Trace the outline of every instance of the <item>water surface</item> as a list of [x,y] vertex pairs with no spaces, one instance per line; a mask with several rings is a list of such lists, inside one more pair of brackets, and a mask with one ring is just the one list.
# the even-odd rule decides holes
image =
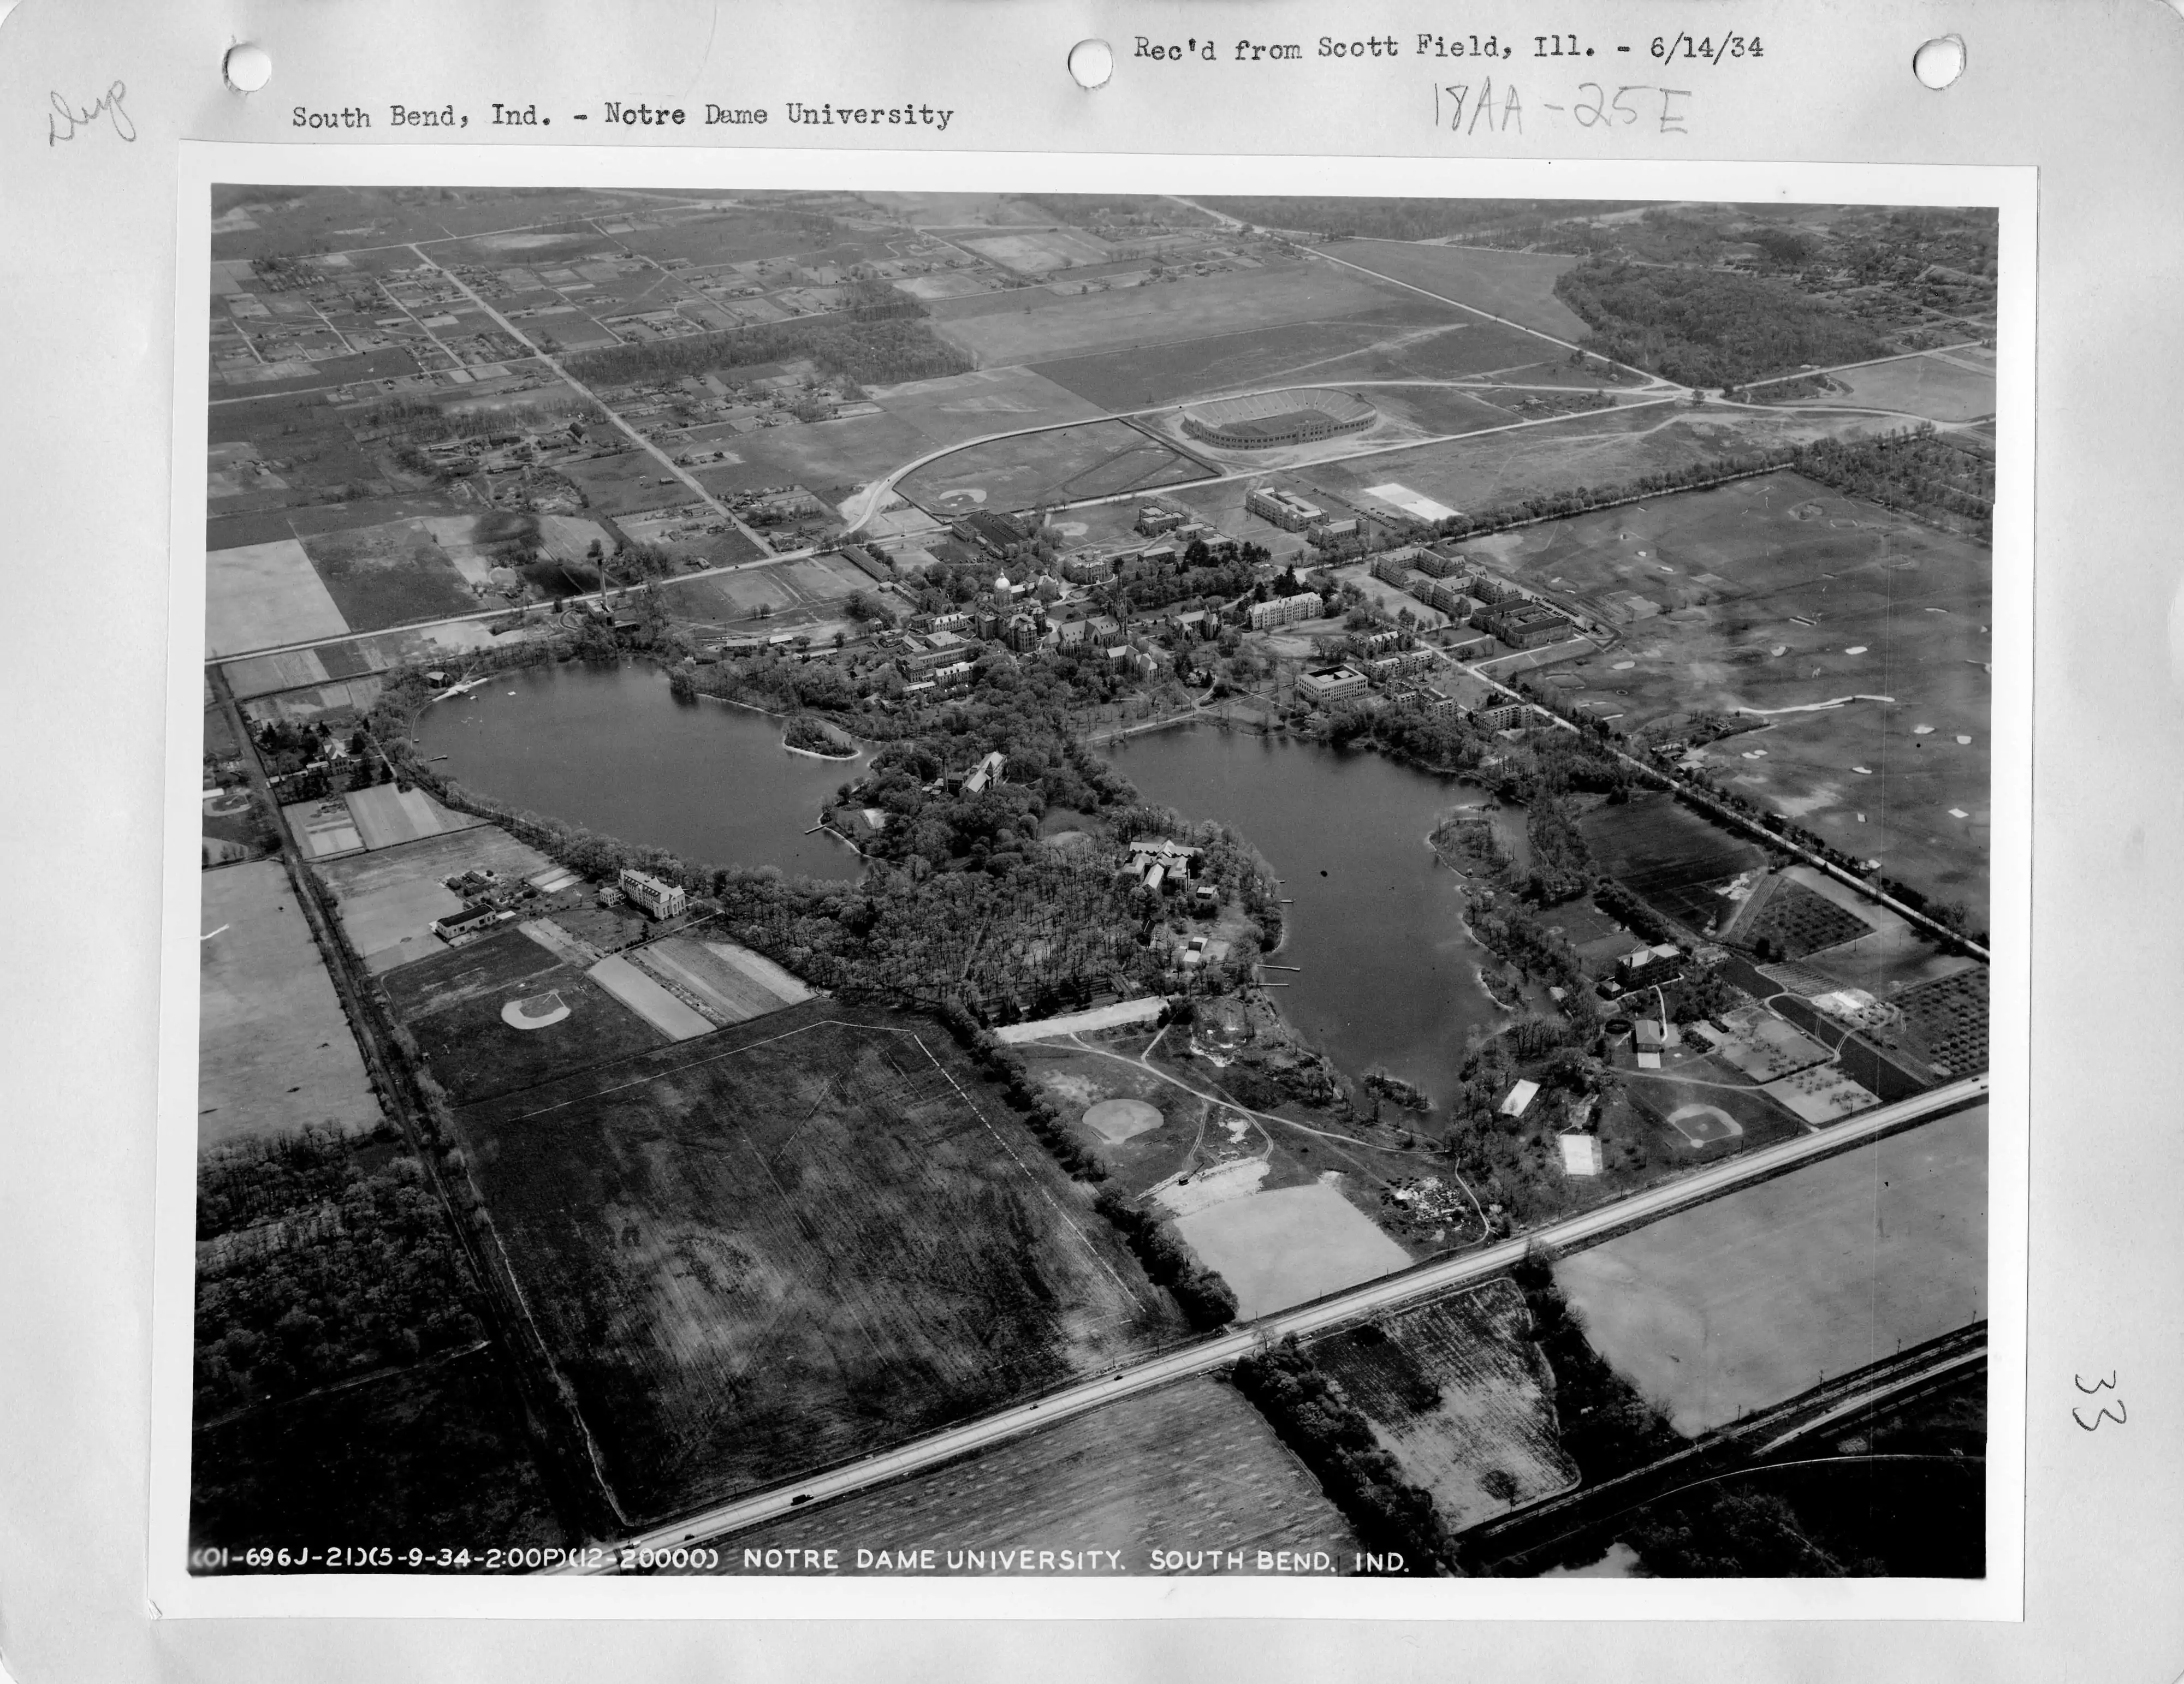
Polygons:
[[1354,1078],[1378,1067],[1418,1085],[1445,1106],[1468,1050],[1467,1033],[1502,1021],[1476,977],[1487,956],[1462,925],[1455,875],[1439,863],[1426,839],[1444,812],[1484,799],[1474,786],[1413,770],[1373,753],[1350,753],[1283,738],[1194,725],[1122,740],[1109,750],[1113,763],[1148,801],[1231,825],[1250,839],[1284,881],[1286,942],[1273,959],[1301,972],[1268,971],[1269,980],[1292,984],[1274,994],[1291,1023]]
[[555,816],[632,843],[668,848],[686,860],[716,865],[777,866],[789,874],[845,879],[858,875],[861,862],[846,844],[822,834],[805,836],[840,786],[861,775],[866,757],[830,762],[784,748],[780,719],[710,698],[677,699],[662,671],[649,665],[566,664],[496,675],[477,691],[430,706],[418,724],[420,753],[448,758],[435,769],[471,789],[543,815]]

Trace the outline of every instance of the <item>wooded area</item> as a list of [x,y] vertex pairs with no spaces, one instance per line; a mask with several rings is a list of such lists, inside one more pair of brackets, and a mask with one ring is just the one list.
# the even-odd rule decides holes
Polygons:
[[1556,282],[1555,293],[1593,329],[1592,350],[1615,360],[1645,368],[1684,385],[1725,387],[1808,364],[1838,364],[1876,357],[1886,347],[1865,327],[1784,284],[1740,273],[1642,265],[1616,259],[1593,259],[1566,271]]

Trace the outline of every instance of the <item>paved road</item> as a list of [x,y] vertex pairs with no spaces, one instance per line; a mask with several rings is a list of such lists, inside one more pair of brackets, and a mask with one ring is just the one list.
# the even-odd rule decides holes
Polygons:
[[1262,1343],[1308,1334],[1489,1278],[1517,1264],[1534,1244],[1571,1249],[1880,1137],[1986,1097],[1990,1085],[1985,1075],[1960,1081],[1809,1135],[1735,1156],[1704,1170],[1479,1252],[1431,1263],[1238,1326],[1028,1403],[785,1487],[733,1501],[624,1540],[624,1548],[657,1548],[710,1542],[811,1503],[853,1492],[997,1444],[1040,1426],[1173,1381],[1228,1366]]

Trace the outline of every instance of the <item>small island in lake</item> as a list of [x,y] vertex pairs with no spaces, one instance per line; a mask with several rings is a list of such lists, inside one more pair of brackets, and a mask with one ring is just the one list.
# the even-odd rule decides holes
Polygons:
[[812,714],[798,714],[789,718],[783,733],[783,746],[794,750],[833,759],[855,759],[858,750],[855,742],[847,732]]

